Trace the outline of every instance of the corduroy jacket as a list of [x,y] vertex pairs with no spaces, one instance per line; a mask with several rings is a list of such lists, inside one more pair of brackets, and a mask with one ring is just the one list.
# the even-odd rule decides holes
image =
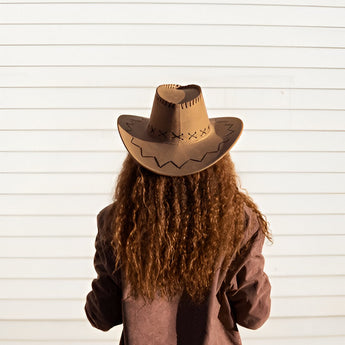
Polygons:
[[[84,310],[88,319],[92,326],[106,332],[116,325],[124,324],[119,345],[238,345],[242,344],[237,324],[250,329],[256,329],[262,326],[269,316],[271,308],[271,287],[269,279],[264,270],[265,261],[262,252],[265,237],[260,228],[256,214],[245,205],[246,224],[240,248],[245,248],[244,254],[233,257],[229,268],[225,271],[218,269],[214,274],[213,282],[208,297],[202,305],[194,305],[185,294],[176,296],[174,300],[169,302],[158,297],[150,304],[145,304],[141,298],[136,300],[128,294],[129,286],[123,278],[120,269],[112,275],[115,263],[111,243],[111,235],[107,220],[110,216],[111,204],[102,209],[97,216],[97,223],[98,231],[95,242],[94,266],[98,276],[91,282],[92,290],[87,294]],[[224,258],[219,258],[217,268]]]

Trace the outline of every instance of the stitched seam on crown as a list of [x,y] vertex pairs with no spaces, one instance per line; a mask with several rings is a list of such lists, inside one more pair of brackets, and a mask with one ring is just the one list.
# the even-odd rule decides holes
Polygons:
[[[170,107],[180,107],[183,109],[190,107],[191,107],[200,101],[202,93],[201,94],[201,89],[198,88],[200,92],[198,96],[191,100],[186,102],[180,103],[173,103],[166,100],[161,97],[158,93],[158,91],[156,94],[157,98],[162,104],[167,106]],[[182,86],[178,84],[164,84],[163,83],[164,87],[171,88],[180,89],[184,89],[194,85],[195,84],[185,85],[187,86]]]

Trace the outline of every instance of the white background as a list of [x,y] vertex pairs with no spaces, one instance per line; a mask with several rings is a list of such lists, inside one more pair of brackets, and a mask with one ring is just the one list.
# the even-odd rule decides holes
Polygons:
[[111,344],[118,343],[122,326],[103,332],[93,328],[86,319],[83,308],[94,277],[93,260],[97,212],[111,201],[115,181],[126,152],[117,131],[116,120],[121,113],[149,116],[156,87],[164,83],[201,85],[209,117],[238,116],[244,121],[244,131],[231,153],[243,185],[269,219],[275,245],[265,242],[266,271],[272,282],[272,307],[270,319],[260,329],[253,331],[239,327],[245,345],[344,345],[345,269],[344,250],[345,190],[345,0],[286,0],[210,1],[176,0],[171,2],[61,1],[0,1],[0,305],[0,344],[50,345]]

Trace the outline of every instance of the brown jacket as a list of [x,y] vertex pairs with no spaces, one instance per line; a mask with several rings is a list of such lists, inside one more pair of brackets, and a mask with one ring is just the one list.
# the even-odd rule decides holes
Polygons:
[[[95,241],[96,252],[94,258],[94,266],[98,276],[91,283],[92,289],[87,295],[84,309],[87,317],[92,326],[106,332],[114,326],[124,324],[119,345],[238,345],[242,344],[237,324],[247,328],[254,329],[261,327],[270,315],[271,303],[271,287],[268,277],[263,270],[265,260],[262,254],[262,249],[265,237],[259,226],[258,218],[253,211],[245,205],[246,221],[245,234],[241,244],[241,248],[248,244],[241,258],[233,256],[231,265],[226,272],[218,269],[215,273],[213,283],[207,300],[204,304],[197,306],[192,304],[184,294],[176,297],[171,303],[157,297],[152,304],[144,305],[142,298],[137,300],[128,295],[129,286],[122,278],[120,270],[112,274],[115,261],[110,243],[111,239],[110,227],[106,226],[111,204],[102,209],[97,216],[98,232]],[[223,262],[221,257],[217,263]]]

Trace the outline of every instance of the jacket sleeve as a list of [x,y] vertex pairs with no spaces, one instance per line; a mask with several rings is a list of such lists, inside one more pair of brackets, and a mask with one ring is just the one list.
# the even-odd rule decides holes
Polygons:
[[268,277],[264,271],[264,266],[265,260],[262,254],[262,250],[265,238],[265,235],[259,227],[254,233],[248,241],[246,245],[246,253],[233,279],[227,294],[228,299],[234,313],[237,323],[242,326],[251,329],[257,329],[263,325],[270,315],[271,305],[271,286]]
[[98,277],[91,282],[92,290],[87,295],[84,310],[88,319],[92,326],[103,331],[107,331],[114,326],[122,323],[122,291],[120,282],[115,275],[112,275],[110,264],[114,260],[111,260],[111,246],[102,239],[100,233],[100,212],[97,216],[97,222],[98,232],[95,241],[95,245],[96,251],[94,257],[94,267]]

